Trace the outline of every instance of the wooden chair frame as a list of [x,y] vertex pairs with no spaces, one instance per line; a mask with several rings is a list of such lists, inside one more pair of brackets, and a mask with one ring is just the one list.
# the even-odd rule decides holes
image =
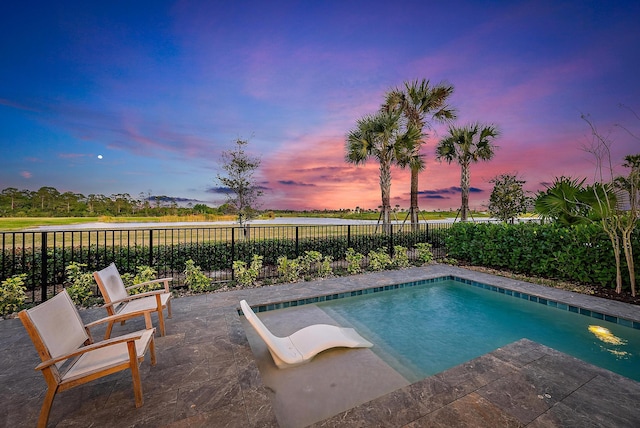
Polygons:
[[[122,317],[118,315],[110,316],[84,325],[68,293],[64,290],[58,295],[34,308],[20,312],[19,316],[29,335],[42,361],[35,369],[41,371],[47,384],[47,390],[38,420],[38,427],[46,428],[55,394],[117,372],[129,369],[131,371],[136,407],[141,407],[144,402],[139,370],[139,366],[144,360],[146,352],[150,351],[151,365],[156,366],[154,334],[155,329],[144,330],[94,343],[89,329],[100,324],[120,321]],[[51,338],[50,332],[59,326],[64,330],[56,333],[64,333],[64,343],[60,344]],[[138,316],[145,316],[146,324],[151,325],[151,311],[142,311]],[[100,353],[102,366],[97,365],[90,359]],[[36,309],[45,316],[33,314]],[[52,328],[42,324],[57,325]],[[45,312],[51,307],[50,313]],[[121,346],[126,344],[126,349]]]
[[[172,296],[169,287],[169,283],[173,278],[161,278],[125,287],[115,264],[111,263],[107,268],[93,273],[94,278],[105,301],[105,308],[109,316],[118,315],[122,316],[121,324],[124,324],[126,320],[140,316],[141,312],[150,310],[158,314],[158,324],[161,337],[166,335],[163,309],[167,307],[167,317],[172,319],[171,302]],[[162,282],[165,286],[161,289],[138,294],[129,295],[129,290],[143,286]],[[110,337],[114,322],[109,322],[105,335],[105,340]],[[145,326],[150,329],[150,324]]]

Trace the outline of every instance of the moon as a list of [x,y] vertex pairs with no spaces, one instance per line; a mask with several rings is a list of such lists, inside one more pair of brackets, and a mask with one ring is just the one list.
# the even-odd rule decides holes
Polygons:
[[103,157],[100,153],[97,157],[98,159],[102,159]]

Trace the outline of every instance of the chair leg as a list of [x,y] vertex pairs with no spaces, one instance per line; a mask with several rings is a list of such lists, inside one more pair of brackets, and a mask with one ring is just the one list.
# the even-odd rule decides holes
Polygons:
[[165,325],[164,321],[163,312],[161,308],[158,312],[158,317],[160,334],[161,336],[165,336]]
[[151,362],[151,366],[155,366],[156,364],[155,344],[155,341],[153,336],[152,335],[149,347],[150,357]]
[[172,318],[171,300],[170,298],[167,302],[168,317],[169,319]]
[[47,390],[41,410],[39,417],[38,424],[38,428],[46,428],[47,426],[51,408],[58,388],[56,384],[55,386],[50,386]]
[[151,317],[151,313],[149,312],[145,312],[144,314],[145,324],[145,328],[148,329],[152,329],[153,327]]
[[144,403],[144,399],[143,395],[141,382],[136,348],[135,342],[132,341],[127,343],[128,350],[129,354],[130,364],[135,401],[135,407],[137,408],[141,407]]
[[107,325],[105,335],[105,340],[109,339],[111,335],[114,322],[109,322]]

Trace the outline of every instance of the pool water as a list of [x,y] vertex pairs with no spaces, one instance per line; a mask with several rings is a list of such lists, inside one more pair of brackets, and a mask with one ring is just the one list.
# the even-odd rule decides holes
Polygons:
[[350,324],[376,345],[372,349],[411,383],[453,367],[523,338],[529,339],[640,382],[640,330],[635,329],[471,286],[452,280],[447,280],[430,284],[324,302],[317,305],[335,319]]

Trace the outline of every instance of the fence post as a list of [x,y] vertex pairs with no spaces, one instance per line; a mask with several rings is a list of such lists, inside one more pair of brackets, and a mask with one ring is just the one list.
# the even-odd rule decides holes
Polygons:
[[47,300],[47,290],[48,256],[47,249],[48,245],[47,240],[48,236],[48,232],[42,232],[41,235],[41,290],[41,301],[43,302]]
[[350,248],[351,246],[351,225],[348,225],[347,228],[347,248]]
[[300,227],[296,226],[295,231],[295,248],[296,258],[299,257],[299,228]]
[[233,268],[233,262],[235,259],[235,227],[231,227],[231,264],[230,268],[232,273],[231,274],[231,279],[234,280],[234,276],[235,274]]
[[393,241],[394,243],[393,236],[393,224],[391,224],[389,230],[389,245],[388,252],[391,257],[393,257]]
[[153,229],[150,229],[149,232],[149,266],[152,267],[153,265]]

